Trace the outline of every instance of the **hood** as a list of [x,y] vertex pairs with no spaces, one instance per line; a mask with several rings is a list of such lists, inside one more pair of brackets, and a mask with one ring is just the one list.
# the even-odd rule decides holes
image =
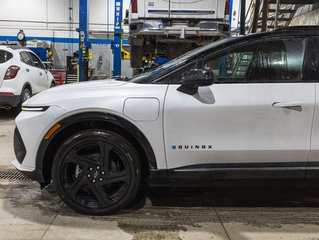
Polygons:
[[114,88],[115,89],[121,86],[128,84],[128,82],[119,81],[110,79],[105,80],[100,80],[63,85],[51,88],[36,95],[31,98],[24,103],[25,106],[36,106],[51,105],[57,102],[69,99],[80,98],[82,99],[87,97],[101,95],[105,95],[105,90]]

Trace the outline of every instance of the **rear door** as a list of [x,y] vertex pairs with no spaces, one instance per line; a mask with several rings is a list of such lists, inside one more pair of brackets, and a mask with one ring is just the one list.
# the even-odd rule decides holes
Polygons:
[[32,59],[34,67],[35,67],[36,74],[37,74],[39,90],[42,91],[47,89],[50,87],[50,83],[49,83],[47,74],[46,69],[43,63],[42,62],[34,53],[30,52],[29,53]]
[[32,94],[35,94],[41,91],[41,82],[42,78],[40,75],[40,73],[39,68],[38,68],[34,66],[34,62],[29,51],[21,51],[20,54],[23,65],[22,71],[24,72],[25,76],[25,81],[31,84],[32,90]]
[[0,49],[0,87],[1,87],[4,80],[4,77],[7,70],[11,65],[11,59],[13,58],[13,54],[5,50]]

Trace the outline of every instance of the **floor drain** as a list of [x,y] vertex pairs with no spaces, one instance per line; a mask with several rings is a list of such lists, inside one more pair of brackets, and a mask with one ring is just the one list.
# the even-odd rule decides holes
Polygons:
[[6,171],[0,171],[0,179],[13,180],[31,180],[25,176],[21,173],[15,170],[8,170]]

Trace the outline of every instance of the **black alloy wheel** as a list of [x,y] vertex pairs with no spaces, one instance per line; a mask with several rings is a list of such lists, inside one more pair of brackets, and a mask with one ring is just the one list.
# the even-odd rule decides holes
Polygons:
[[80,213],[94,215],[102,215],[111,214],[123,208],[132,201],[137,192],[141,176],[141,169],[139,156],[132,144],[120,135],[116,133],[104,130],[92,129],[80,132],[72,136],[62,144],[55,156],[52,168],[52,179],[58,194],[68,206]]

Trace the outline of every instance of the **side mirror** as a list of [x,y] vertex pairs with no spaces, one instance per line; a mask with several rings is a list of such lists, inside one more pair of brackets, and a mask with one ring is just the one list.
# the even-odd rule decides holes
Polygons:
[[210,71],[203,69],[192,69],[187,72],[186,72],[182,78],[181,82],[182,84],[177,90],[184,93],[188,94],[193,95],[197,93],[199,87],[208,86],[212,85],[216,79],[216,78],[212,71]]

